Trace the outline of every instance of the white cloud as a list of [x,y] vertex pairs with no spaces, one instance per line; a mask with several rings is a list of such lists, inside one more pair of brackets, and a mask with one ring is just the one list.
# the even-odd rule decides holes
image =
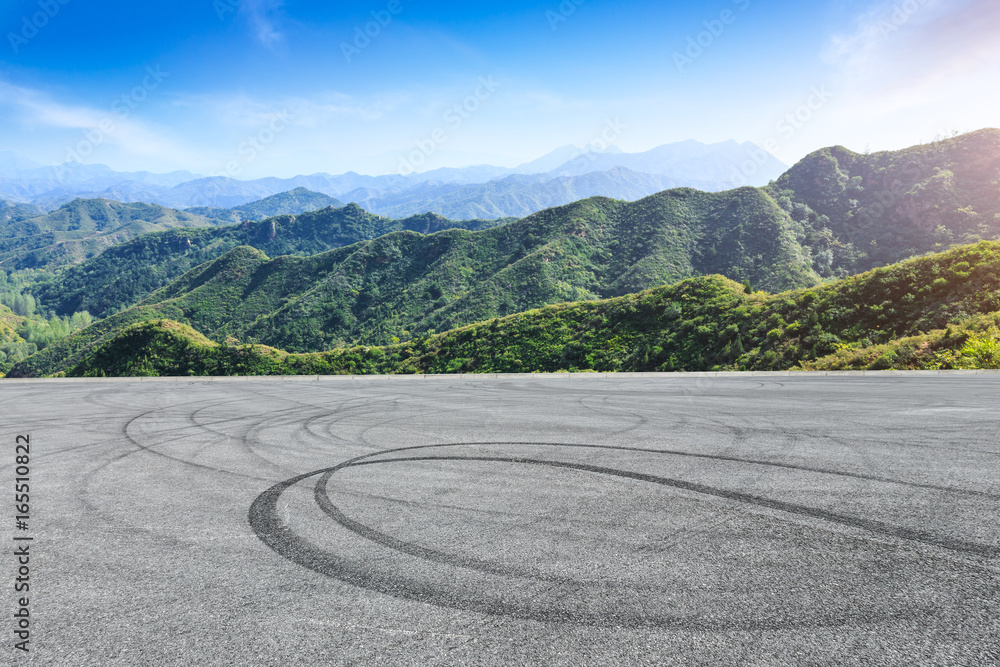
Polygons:
[[929,140],[952,129],[964,131],[1000,126],[1000,93],[996,85],[996,73],[1000,67],[1000,42],[996,38],[996,26],[1000,24],[1000,4],[994,0],[896,0],[878,3],[856,19],[855,31],[831,37],[821,57],[832,69],[827,84],[834,95],[831,104],[824,108],[795,140],[847,144],[859,151],[869,144],[873,150],[898,148]]
[[[54,100],[46,93],[0,81],[0,106],[9,107],[24,126],[30,128],[42,126],[49,130],[78,130],[79,134],[68,134],[71,138],[59,152],[58,163],[74,156],[85,158],[104,154],[107,148],[112,148],[119,158],[140,160],[173,166],[188,165],[198,152],[184,146],[166,130],[138,119],[129,105],[119,102],[107,110],[80,105],[65,104]],[[83,151],[77,150],[81,144],[90,146]]]
[[284,4],[283,0],[243,0],[240,6],[241,15],[245,16],[256,37],[261,44],[268,48],[272,48],[284,41],[284,35],[277,26],[280,20],[280,10]]
[[996,27],[1000,22],[1000,3],[993,0],[896,0],[878,4],[858,18],[856,31],[848,35],[837,35],[831,38],[822,55],[824,61],[839,68],[843,77],[866,84],[876,90],[925,88],[980,74],[1000,62],[1000,42],[996,38]]

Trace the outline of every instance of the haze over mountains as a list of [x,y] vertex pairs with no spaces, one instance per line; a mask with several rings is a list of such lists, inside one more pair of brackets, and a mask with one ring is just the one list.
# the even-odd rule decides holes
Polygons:
[[[75,358],[138,322],[167,319],[191,326],[218,343],[230,340],[274,346],[290,352],[315,352],[348,345],[388,345],[557,303],[619,297],[690,278],[722,274],[726,294],[803,288],[958,244],[1000,238],[1000,130],[984,130],[907,150],[861,155],[837,146],[813,152],[768,186],[709,193],[687,188],[670,189],[631,203],[597,196],[514,220],[454,222],[433,214],[398,220],[369,213],[356,204],[232,225],[183,227],[168,219],[173,228],[120,243],[83,262],[52,273],[32,273],[27,286],[40,309],[68,318],[85,310],[103,320],[39,352],[47,368],[68,368],[59,359]],[[730,337],[725,363],[737,367],[774,367],[780,358],[802,363],[836,351],[842,342],[863,345],[888,342],[882,318],[897,322],[897,336],[1000,309],[999,293],[975,283],[975,310],[942,292],[953,281],[977,280],[990,271],[978,271],[967,254],[951,262],[946,272],[933,262],[902,291],[878,301],[880,277],[869,280],[862,311],[875,329],[852,330],[853,318],[836,303],[803,315],[803,322],[782,321],[783,298],[746,339]],[[647,342],[628,352],[661,368],[707,369],[718,365],[717,335],[700,333],[702,325],[693,320],[683,326],[683,347],[665,356]],[[926,318],[915,318],[921,298],[935,306]],[[681,287],[673,290],[682,302],[703,298]],[[711,315],[716,324],[730,317],[720,310]],[[774,341],[789,348],[775,358]],[[674,305],[655,306],[666,317]],[[845,277],[842,284],[850,291],[854,279]],[[731,280],[745,283],[735,293]]]
[[[390,345],[411,340],[422,351],[429,335],[554,304],[616,298],[687,279],[722,274],[726,303],[755,288],[773,292],[806,288],[837,278],[850,291],[854,274],[953,246],[1000,238],[1000,130],[988,129],[899,151],[859,154],[838,146],[816,150],[767,185],[714,192],[675,187],[632,202],[594,196],[520,218],[453,220],[431,213],[394,219],[303,189],[291,190],[236,209],[181,211],[151,204],[78,199],[50,214],[32,217],[32,205],[7,205],[1,229],[4,268],[30,270],[1,273],[0,297],[14,312],[0,307],[0,362],[8,369],[37,352],[48,372],[56,372],[140,322],[166,319],[190,326],[217,343],[237,341],[308,353],[354,345]],[[729,350],[719,357],[719,338],[696,320],[684,320],[682,346],[665,355],[668,343],[653,343],[640,331],[627,357],[660,369],[759,368],[814,361],[849,344],[861,347],[889,343],[887,321],[900,336],[1000,310],[1000,294],[980,280],[994,269],[975,266],[994,254],[986,250],[964,253],[947,265],[930,263],[900,291],[878,302],[880,277],[870,278],[861,313],[874,325],[858,331],[837,303],[813,308],[806,293],[797,321],[782,320],[787,299],[776,295],[774,308],[745,338],[727,334]],[[522,321],[533,332],[510,362],[513,366],[544,334],[528,313]],[[976,303],[956,301],[947,290],[971,280]],[[947,333],[934,339],[951,350],[965,339]],[[579,356],[569,351],[553,363],[579,367]],[[244,217],[294,209],[300,212],[252,221]],[[666,317],[685,304],[651,304]],[[680,287],[673,290],[681,301],[703,298]],[[714,324],[742,314],[711,313]],[[921,298],[935,310],[919,318]],[[461,362],[455,368],[483,368],[480,362]],[[587,327],[586,306],[574,327]],[[506,177],[523,185],[532,175]],[[11,372],[35,373],[30,363]],[[599,317],[590,324],[604,330]]]
[[788,167],[752,143],[725,142],[711,145],[689,140],[634,154],[608,149],[562,147],[534,161],[512,168],[483,165],[457,169],[449,168],[407,175],[366,176],[351,172],[342,175],[318,174],[242,181],[227,177],[202,177],[183,171],[166,174],[116,172],[103,165],[68,164],[44,167],[12,152],[0,152],[0,199],[23,204],[34,204],[50,211],[77,198],[102,198],[126,203],[144,202],[180,209],[203,207],[230,209],[301,187],[346,202],[355,202],[375,214],[403,217],[431,211],[452,219],[522,217],[543,209],[594,196],[633,200],[673,187],[690,187],[707,191],[719,191],[742,185],[765,185]]

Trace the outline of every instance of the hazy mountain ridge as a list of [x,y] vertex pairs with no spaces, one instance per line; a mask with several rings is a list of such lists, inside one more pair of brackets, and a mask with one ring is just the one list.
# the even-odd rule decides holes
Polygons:
[[678,180],[665,176],[636,173],[620,166],[605,172],[591,172],[583,175],[552,178],[547,175],[512,175],[486,184],[476,185],[428,183],[422,188],[391,195],[377,191],[366,190],[349,192],[346,197],[377,213],[398,216],[425,210],[437,212],[448,217],[524,217],[545,209],[596,196],[633,201],[679,185]]
[[292,190],[270,196],[258,201],[228,209],[208,207],[197,207],[185,209],[187,212],[217,219],[239,223],[245,221],[256,221],[280,215],[296,215],[325,208],[343,208],[344,202],[321,193],[314,192],[302,187]]
[[0,199],[7,199],[20,203],[34,203],[50,211],[77,198],[104,198],[133,204],[137,199],[119,199],[113,195],[117,193],[124,197],[143,195],[142,200],[152,202],[150,196],[199,177],[195,174],[185,171],[158,174],[145,171],[137,172],[118,172],[102,164],[86,165],[74,162],[50,166],[44,166],[11,151],[0,152]]
[[122,243],[142,234],[169,229],[173,227],[209,226],[306,212],[333,207],[343,207],[343,203],[331,197],[300,188],[232,209],[203,207],[182,211],[144,202],[125,204],[112,200],[75,200],[48,214],[35,205],[0,202],[0,268],[11,270],[26,268],[58,269],[93,257],[103,248]]
[[[230,209],[301,187],[345,201],[356,201],[375,213],[399,217],[431,211],[453,218],[477,218],[488,212],[494,217],[522,216],[588,196],[607,196],[620,199],[637,199],[668,187],[683,186],[716,191],[747,184],[736,171],[750,156],[762,153],[754,145],[729,142],[708,145],[686,140],[637,154],[564,147],[523,166],[526,171],[483,165],[457,169],[448,168],[408,175],[365,176],[350,172],[341,175],[317,174],[286,179],[272,178],[240,181],[226,177],[197,177],[186,172],[158,175],[141,172],[119,175],[103,165],[68,164],[57,167],[39,167],[20,171],[8,166],[8,176],[0,170],[0,197],[53,209],[75,198],[102,198],[131,202],[144,201],[178,209],[205,207]],[[536,177],[533,194],[523,197],[497,183],[516,175]],[[786,167],[769,155],[749,184],[764,185]],[[569,185],[564,181],[594,173],[606,173],[598,188],[593,179]],[[653,185],[636,189],[637,180],[645,180]],[[547,173],[535,170],[555,164]],[[479,186],[478,194],[464,189]],[[8,165],[20,163],[9,159]]]

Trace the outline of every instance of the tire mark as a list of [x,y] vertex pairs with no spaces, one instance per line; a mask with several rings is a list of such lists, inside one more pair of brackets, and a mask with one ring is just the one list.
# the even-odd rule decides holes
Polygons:
[[327,482],[336,471],[329,471],[320,478],[315,487],[314,497],[319,507],[337,523],[351,532],[390,549],[426,560],[443,564],[501,576],[514,576],[570,585],[580,585],[576,581],[569,578],[543,574],[515,568],[511,566],[502,566],[479,559],[465,556],[457,556],[412,543],[403,541],[376,530],[346,516],[331,500],[325,489]]
[[598,397],[592,394],[588,394],[578,398],[576,404],[593,413],[602,417],[614,419],[625,415],[636,420],[636,423],[616,431],[610,431],[608,436],[622,436],[639,429],[649,423],[649,418],[630,410],[607,405],[610,395],[605,395],[601,396],[601,403],[600,407],[594,407],[588,403],[588,399],[593,399]]
[[[159,442],[152,446],[142,444],[129,434],[129,427],[140,418],[164,409],[165,408],[157,408],[138,415],[127,421],[121,428],[122,435],[138,449],[137,453],[141,451],[194,468],[211,472],[238,477],[244,479],[250,479],[262,481],[274,481],[269,478],[246,474],[189,461],[179,457],[164,453],[152,448],[154,446],[158,447],[191,437],[183,434],[165,442]],[[190,429],[190,425],[181,429],[167,429],[174,430]]]
[[[596,445],[543,442],[471,442],[464,443],[425,445],[387,450],[379,453],[384,453],[459,446],[498,446],[511,445],[578,448],[660,454],[698,459],[714,460],[796,470],[828,475],[853,478],[871,481],[940,491],[964,495],[1000,500],[1000,495],[976,490],[940,485],[900,480],[861,473],[834,470],[811,466],[723,455],[706,454],[679,450],[638,448],[615,445]],[[374,456],[378,454],[370,454],[364,456]]]
[[[411,461],[470,460],[461,456],[419,456],[375,460],[386,452],[362,455],[333,467],[301,474],[272,486],[257,497],[249,508],[248,521],[258,538],[279,555],[310,570],[357,587],[402,599],[473,612],[551,623],[579,623],[602,627],[660,627],[712,631],[736,631],[855,626],[860,623],[872,624],[895,620],[910,620],[925,615],[923,609],[885,611],[850,609],[831,614],[829,608],[819,618],[805,618],[798,614],[784,614],[782,608],[775,608],[773,617],[753,613],[744,618],[726,619],[685,616],[659,609],[650,612],[615,602],[606,613],[592,605],[574,605],[571,597],[587,596],[587,585],[578,582],[565,584],[557,592],[548,588],[524,591],[520,596],[510,594],[517,590],[508,588],[499,596],[480,591],[471,594],[463,588],[451,592],[441,587],[439,574],[428,582],[418,580],[399,571],[380,571],[371,559],[355,560],[324,549],[295,534],[281,519],[278,504],[282,493],[306,479],[320,475],[326,476],[349,467]],[[665,479],[602,467],[514,457],[476,457],[483,460],[558,466],[603,474],[623,475],[662,484]],[[405,553],[448,565],[469,566],[469,560],[426,550],[391,538],[380,541],[384,546],[399,547]],[[392,453],[430,448],[418,446],[395,449]],[[555,593],[555,607],[543,603]],[[509,577],[513,572],[502,569],[496,576]],[[456,447],[465,443],[454,443],[437,447]],[[314,495],[326,486],[318,483]],[[698,484],[687,490],[701,490]]]
[[[358,461],[344,467],[401,462],[434,461],[476,461],[539,465],[576,470],[633,479],[662,485],[792,514],[806,516],[865,530],[871,533],[883,535],[989,558],[1000,556],[1000,547],[955,539],[873,520],[836,513],[821,509],[755,495],[713,487],[702,484],[642,473],[586,464],[516,457],[456,456],[420,456],[380,460]],[[334,469],[324,474],[326,479],[338,470]]]

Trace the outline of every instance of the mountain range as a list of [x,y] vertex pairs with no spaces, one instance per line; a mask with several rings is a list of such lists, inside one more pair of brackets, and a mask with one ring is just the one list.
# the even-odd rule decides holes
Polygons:
[[[307,257],[282,256],[271,259],[256,247],[239,246],[197,267],[144,298],[139,304],[107,319],[105,327],[129,320],[137,312],[184,320],[212,338],[258,342],[296,351],[315,351],[348,342],[378,344],[530,309],[544,304],[626,294],[700,273],[723,271],[771,289],[782,289],[819,281],[794,238],[785,227],[787,216],[765,193],[750,187],[726,193],[703,193],[692,190],[671,191],[632,203],[596,198],[549,210],[517,221],[478,231],[451,229],[428,234],[405,230]],[[85,288],[70,289],[64,277],[39,293],[44,304],[55,295],[112,293],[121,289],[106,281],[101,289],[92,289],[93,262],[72,273]],[[159,263],[148,262],[146,271],[152,275],[186,244],[166,243]],[[707,240],[735,251],[713,256],[700,251]],[[329,228],[335,211],[314,213],[317,229]],[[255,237],[257,246],[282,237],[276,221],[265,238]],[[113,275],[127,275],[114,263]],[[739,225],[730,225],[734,213],[741,218]]]
[[284,214],[295,214],[344,205],[339,200],[300,188],[232,209],[204,207],[182,211],[145,203],[125,203],[104,199],[77,199],[46,215],[38,206],[0,201],[0,267],[9,271],[29,268],[53,270],[80,262],[97,255],[105,248],[124,243],[141,234],[181,227],[203,227],[257,220]]
[[[303,354],[355,345],[423,345],[438,332],[496,320],[559,302],[634,303],[628,295],[674,283],[663,312],[676,308],[686,292],[695,302],[713,302],[716,286],[728,295],[801,290],[802,300],[815,284],[838,279],[837,294],[851,294],[859,279],[848,276],[866,271],[864,298],[823,300],[816,317],[839,323],[805,338],[792,334],[816,327],[806,305],[794,312],[798,296],[768,298],[771,309],[745,340],[726,337],[732,353],[723,362],[712,345],[726,342],[694,319],[682,318],[685,355],[653,353],[658,343],[642,353],[662,365],[691,369],[720,366],[755,367],[805,363],[835,351],[837,344],[889,345],[889,335],[911,335],[932,326],[1000,310],[1000,298],[976,263],[987,263],[989,247],[941,262],[924,263],[915,275],[896,261],[1000,236],[1000,130],[985,130],[906,150],[862,155],[837,146],[813,152],[764,188],[743,187],[717,194],[678,187],[630,203],[596,196],[511,221],[476,220],[458,224],[435,215],[397,221],[372,214],[355,205],[232,225],[176,229],[143,235],[57,273],[39,277],[28,287],[42,305],[67,315],[85,308],[107,318],[44,349],[21,373],[65,371],[133,325],[148,321],[175,320],[218,342],[261,344]],[[963,275],[977,296],[972,302],[947,286]],[[783,341],[810,352],[806,356],[781,353],[771,344]],[[898,271],[909,271],[905,290],[887,287]],[[727,276],[724,281],[679,282],[715,274]],[[514,320],[543,338],[529,319]],[[884,329],[881,312],[897,324]],[[606,329],[598,317],[591,326]]]
[[14,367],[11,376],[67,375],[80,376],[365,374],[392,373],[785,370],[1000,368],[1000,242],[984,242],[918,258],[817,287],[774,295],[752,291],[721,276],[707,276],[607,300],[554,305],[381,347],[347,346],[323,352],[292,354],[271,347],[214,342],[190,326],[168,319],[138,317],[111,327],[107,320]]
[[[686,186],[714,192],[745,184],[764,185],[782,173],[787,166],[753,144],[731,141],[709,145],[687,140],[635,154],[591,148],[562,147],[537,160],[512,169],[485,165],[456,169],[448,168],[407,175],[366,176],[351,172],[336,176],[325,174],[243,181],[225,177],[201,177],[185,172],[157,175],[146,172],[118,173],[102,165],[67,164],[51,167],[41,166],[10,152],[0,153],[0,199],[37,205],[49,211],[76,198],[153,203],[176,209],[203,207],[231,209],[300,187],[359,205],[374,213],[402,217],[431,211],[455,219],[518,217],[594,195],[633,200],[671,187]],[[744,176],[740,169],[748,163],[755,165],[751,177]]]
[[[103,199],[91,200],[77,199],[48,214],[31,216],[39,210],[31,205],[18,205],[0,201],[0,267],[7,271],[28,268],[43,268],[52,269],[83,261],[98,254],[104,249],[145,233],[179,227],[193,227],[210,226],[222,222],[194,214],[145,203],[123,203]],[[5,211],[12,211],[8,217],[1,214]]]
[[51,278],[36,285],[33,292],[40,304],[62,316],[83,310],[102,318],[134,304],[196,267],[216,259],[239,246],[250,246],[275,256],[288,255],[309,256],[405,230],[428,235],[446,229],[480,230],[496,226],[506,221],[482,220],[452,221],[435,214],[427,214],[396,220],[373,215],[353,204],[339,209],[328,208],[295,216],[283,215],[260,221],[245,221],[239,225],[176,229],[143,235],[105,250],[97,257],[67,268]]

